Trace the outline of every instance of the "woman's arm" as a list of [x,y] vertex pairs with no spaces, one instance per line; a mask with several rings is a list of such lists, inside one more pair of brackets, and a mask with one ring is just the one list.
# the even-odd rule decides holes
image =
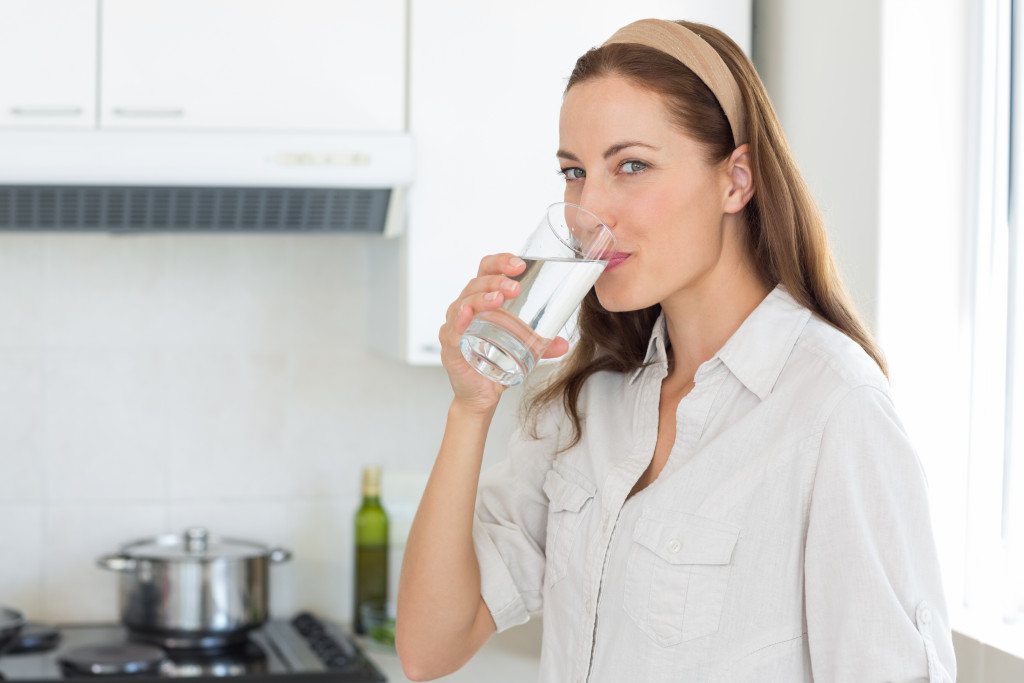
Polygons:
[[823,432],[810,509],[805,554],[806,619],[812,668],[816,680],[840,680],[947,683],[955,680],[956,667],[930,517],[926,483],[920,464],[886,395],[874,387],[854,388],[831,412]]
[[473,656],[495,630],[495,624],[481,596],[479,567],[472,540],[473,517],[482,453],[493,410],[482,413],[454,400],[449,409],[445,435],[407,541],[400,581],[396,643],[405,673],[411,680],[429,680],[455,671]]
[[481,596],[479,566],[473,544],[472,531],[477,489],[486,437],[503,388],[478,374],[463,358],[457,344],[476,311],[498,308],[506,296],[518,295],[518,283],[508,278],[519,273],[526,264],[508,253],[484,258],[477,275],[448,310],[446,321],[439,333],[442,350],[441,356],[455,395],[449,409],[442,443],[407,540],[399,584],[396,646],[406,675],[413,680],[429,680],[456,670],[472,657],[495,630],[495,624]]

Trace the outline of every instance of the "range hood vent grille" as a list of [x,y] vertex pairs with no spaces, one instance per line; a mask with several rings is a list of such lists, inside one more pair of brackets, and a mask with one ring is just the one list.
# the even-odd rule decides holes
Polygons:
[[226,187],[47,185],[0,185],[0,231],[14,231],[205,232],[346,232],[378,234],[383,232],[392,189],[358,188]]

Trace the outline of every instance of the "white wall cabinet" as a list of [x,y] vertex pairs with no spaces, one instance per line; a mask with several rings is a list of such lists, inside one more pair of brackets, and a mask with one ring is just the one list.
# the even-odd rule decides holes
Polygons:
[[406,0],[188,0],[0,0],[0,126],[79,126],[83,127],[378,132],[404,132],[406,123]]
[[38,127],[55,126],[77,128],[92,128],[96,122],[96,98],[97,30],[98,0],[0,0],[0,127]]
[[699,20],[722,28],[750,53],[751,0],[636,0],[630,3],[600,0],[587,4],[583,12],[579,3],[521,0],[513,5],[461,0],[412,0],[410,22],[410,129],[415,143],[416,171],[409,201],[409,222],[402,242],[377,244],[380,253],[371,270],[376,279],[372,286],[371,325],[382,333],[377,338],[395,341],[388,352],[416,365],[439,363],[437,333],[449,304],[473,275],[483,254],[516,250],[539,220],[547,204],[562,200],[563,181],[556,171],[557,121],[564,85],[577,57],[632,20],[650,17]]
[[101,83],[101,126],[111,128],[164,127],[254,129],[344,130],[348,132],[402,132],[405,128],[405,0],[111,0],[102,0]]

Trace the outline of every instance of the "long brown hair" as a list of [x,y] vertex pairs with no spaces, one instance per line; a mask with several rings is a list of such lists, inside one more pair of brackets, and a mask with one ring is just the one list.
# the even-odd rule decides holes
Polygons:
[[[698,34],[721,55],[739,85],[743,103],[755,194],[744,209],[748,244],[762,280],[771,285],[782,284],[797,301],[857,342],[886,374],[888,370],[883,355],[857,313],[841,281],[829,247],[824,220],[796,164],[761,79],[742,49],[720,30],[701,24],[680,20],[680,24]],[[710,163],[722,162],[735,150],[731,128],[714,94],[692,71],[676,59],[655,49],[635,44],[612,44],[592,49],[579,58],[566,86],[566,93],[578,83],[611,74],[661,95],[675,124],[702,144]],[[592,289],[581,305],[578,321],[579,340],[553,379],[527,395],[527,417],[535,419],[541,408],[560,399],[572,423],[571,446],[580,440],[582,423],[577,400],[587,378],[600,371],[627,372],[643,366],[652,328],[660,312],[660,305],[637,311],[614,313],[604,310]]]

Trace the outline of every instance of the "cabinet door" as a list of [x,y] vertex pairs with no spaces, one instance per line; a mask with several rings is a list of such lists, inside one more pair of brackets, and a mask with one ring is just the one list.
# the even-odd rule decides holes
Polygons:
[[[458,0],[433,0],[412,3],[410,49],[410,130],[415,138],[416,175],[410,194],[403,277],[379,278],[373,289],[378,301],[396,297],[388,294],[389,283],[404,282],[396,298],[403,313],[396,348],[383,349],[412,363],[431,364],[439,362],[437,332],[448,306],[475,273],[482,255],[519,249],[550,203],[562,200],[564,181],[557,173],[558,119],[564,85],[579,55],[601,43],[622,25],[646,17],[686,18],[719,26],[749,52],[751,0],[595,0],[586,4],[523,0],[513,4]],[[374,308],[374,316],[389,309],[386,304]],[[375,264],[374,275],[387,270]]]
[[25,127],[92,127],[96,125],[95,99],[96,89],[97,23],[98,9],[96,0],[0,0],[0,126]]
[[111,128],[164,127],[344,131],[402,132],[405,128],[406,0],[113,0],[104,0],[102,22],[101,126]]

